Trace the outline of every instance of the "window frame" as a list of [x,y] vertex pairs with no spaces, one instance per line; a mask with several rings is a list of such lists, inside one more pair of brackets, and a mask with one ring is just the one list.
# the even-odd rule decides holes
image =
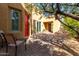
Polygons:
[[36,25],[37,29],[37,32],[41,32],[41,22],[39,21],[37,21],[37,27]]
[[[20,30],[20,26],[21,16],[21,10],[14,8],[10,8],[9,12],[10,14],[8,15],[10,15],[11,27],[11,31],[12,31],[16,32]],[[18,11],[19,12],[19,16],[17,17],[19,17],[17,21],[18,21],[18,25],[17,26],[18,28],[17,29],[13,29],[12,23],[12,19],[11,10],[14,10],[16,13]],[[17,22],[16,21],[16,23],[17,23]]]

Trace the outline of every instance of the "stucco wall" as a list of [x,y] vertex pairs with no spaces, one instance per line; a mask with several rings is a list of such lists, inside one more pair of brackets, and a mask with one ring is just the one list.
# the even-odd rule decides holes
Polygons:
[[57,20],[54,20],[53,23],[53,33],[54,33],[60,30],[61,23]]
[[[0,3],[0,30],[2,30],[8,33],[9,32],[11,32],[18,35],[21,33],[22,34],[24,30],[24,21],[25,17],[24,19],[25,15],[25,11],[20,3]],[[21,14],[19,24],[20,28],[19,26],[19,31],[17,32],[13,32],[11,29],[11,24],[10,13],[9,12],[11,8],[17,9],[21,11]]]

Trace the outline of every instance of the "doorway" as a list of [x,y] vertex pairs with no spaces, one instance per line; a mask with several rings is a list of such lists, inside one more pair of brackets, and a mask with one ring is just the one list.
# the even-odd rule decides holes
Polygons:
[[51,32],[51,22],[44,22],[45,29],[50,32]]

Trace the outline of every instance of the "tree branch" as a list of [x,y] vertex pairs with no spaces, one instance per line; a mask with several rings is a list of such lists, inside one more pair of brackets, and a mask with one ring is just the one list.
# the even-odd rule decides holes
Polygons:
[[55,15],[55,16],[58,21],[59,21],[64,25],[75,31],[77,34],[78,36],[79,34],[79,32],[74,29],[73,27],[68,25],[61,21],[58,14]]
[[[55,14],[58,14],[70,17],[78,21],[79,21],[79,16],[73,14],[67,13],[65,13],[60,10],[60,6],[58,2],[56,5],[57,9]],[[54,12],[49,11],[48,12],[42,4],[41,5],[43,8],[44,12],[51,13],[52,14]]]
[[57,13],[59,14],[70,17],[78,21],[79,21],[79,16],[68,13],[65,13],[60,11],[60,12]]
[[43,8],[44,12],[51,13],[52,14],[54,12],[47,11],[45,7],[48,5],[43,6],[43,4],[41,4],[42,8]]

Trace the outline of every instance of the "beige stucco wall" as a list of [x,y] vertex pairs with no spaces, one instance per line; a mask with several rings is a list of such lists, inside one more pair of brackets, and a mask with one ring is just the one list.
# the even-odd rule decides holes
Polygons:
[[53,33],[54,33],[60,30],[61,23],[57,20],[54,20],[53,23]]
[[[48,31],[45,29],[44,22],[52,22],[51,31],[54,33],[58,31],[59,31],[61,25],[59,21],[55,19],[55,17],[54,16],[49,18],[44,17],[43,15],[37,14],[32,14],[32,20],[35,20],[41,22],[41,31],[40,32]],[[40,20],[41,15],[42,17]],[[33,26],[34,26],[34,25],[33,24]],[[36,25],[35,24],[35,26],[36,26]]]
[[0,30],[8,31],[8,25],[7,27],[8,23],[8,19],[7,21],[8,18],[8,14],[7,16],[8,12],[8,9],[6,5],[7,4],[0,4]]

